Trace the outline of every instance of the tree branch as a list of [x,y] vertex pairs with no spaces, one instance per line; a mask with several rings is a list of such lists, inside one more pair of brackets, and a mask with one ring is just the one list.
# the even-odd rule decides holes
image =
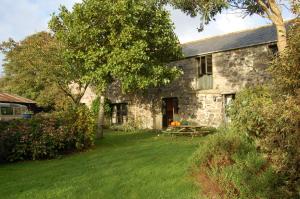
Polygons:
[[280,9],[277,4],[275,0],[268,0],[270,7],[271,10],[273,14],[277,16],[278,18],[282,18]]
[[64,88],[63,85],[62,86],[58,80],[57,82],[59,87],[66,95],[70,97],[75,104],[77,104],[76,100],[73,95]]
[[272,21],[273,15],[270,11],[267,5],[261,0],[257,0],[257,3],[260,5],[267,15],[270,20],[271,18],[272,22],[273,20]]
[[87,89],[90,84],[91,83],[86,83],[82,91],[81,86],[80,87],[80,93],[77,97],[76,99],[77,103],[79,103],[81,99],[84,95]]

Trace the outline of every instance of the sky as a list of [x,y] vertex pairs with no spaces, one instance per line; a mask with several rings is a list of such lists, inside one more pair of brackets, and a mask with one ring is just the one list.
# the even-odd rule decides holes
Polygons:
[[[68,8],[71,9],[74,4],[82,0],[0,0],[0,42],[7,40],[8,38],[12,38],[17,41],[23,39],[27,36],[43,30],[47,30],[47,25],[52,13],[57,12],[60,5],[64,5]],[[243,18],[241,14],[235,13],[225,12],[217,16],[215,21],[211,22],[209,25],[205,26],[204,31],[200,32],[197,31],[197,27],[199,27],[200,21],[199,17],[192,18],[186,15],[179,10],[175,10],[169,7],[167,8],[171,13],[171,18],[175,26],[175,31],[181,43],[189,42],[190,41],[227,33],[253,28],[271,23],[269,21],[258,16],[254,16]],[[294,17],[285,8],[283,11],[285,19],[290,19]],[[0,75],[2,70],[3,56],[4,55],[0,54]]]

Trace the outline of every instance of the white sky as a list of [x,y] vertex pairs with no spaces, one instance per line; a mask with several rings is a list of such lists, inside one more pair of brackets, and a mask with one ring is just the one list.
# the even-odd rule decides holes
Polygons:
[[[31,34],[44,30],[47,30],[47,24],[52,13],[57,11],[60,5],[65,5],[70,9],[74,3],[82,1],[80,0],[0,0],[0,42],[12,38],[16,40],[20,40]],[[175,31],[178,36],[181,43],[216,35],[252,28],[270,23],[269,21],[258,16],[254,16],[243,18],[238,14],[227,13],[217,16],[216,21],[214,21],[205,27],[204,31],[200,33],[196,30],[200,23],[199,17],[191,18],[180,11],[168,8],[171,12],[171,16],[176,28]],[[290,19],[294,17],[286,10],[284,10],[284,15],[285,19]],[[3,55],[0,54],[0,73],[1,75],[1,70]]]

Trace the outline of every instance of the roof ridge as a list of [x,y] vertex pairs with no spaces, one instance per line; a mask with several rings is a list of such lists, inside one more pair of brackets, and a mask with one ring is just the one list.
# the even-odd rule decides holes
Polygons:
[[[274,24],[268,24],[261,26],[247,29],[233,32],[223,34],[212,36],[207,37],[191,41],[183,43],[180,44],[182,45],[186,45],[199,42],[202,41],[211,39],[219,37],[223,37],[229,35],[239,34],[240,33],[254,31],[260,29],[274,26]],[[295,19],[292,19],[284,21],[284,23],[287,23],[294,20]]]
[[11,98],[15,99],[16,103],[17,101],[19,102],[23,101],[27,103],[29,102],[32,103],[36,103],[35,101],[21,96],[15,94],[3,92],[0,92],[0,96],[1,95],[5,96],[3,97],[7,96]]

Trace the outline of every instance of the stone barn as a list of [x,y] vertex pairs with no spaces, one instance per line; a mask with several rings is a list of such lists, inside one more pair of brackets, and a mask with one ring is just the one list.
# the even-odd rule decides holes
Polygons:
[[[244,87],[261,84],[269,78],[266,69],[271,58],[277,51],[275,26],[264,26],[259,28],[217,36],[182,44],[184,59],[171,63],[182,69],[184,73],[181,77],[167,86],[148,90],[142,93],[137,93],[130,95],[122,95],[117,83],[111,86],[106,96],[111,102],[112,111],[111,118],[111,124],[122,124],[127,122],[131,122],[142,128],[157,129],[161,129],[167,127],[173,120],[186,120],[191,124],[217,127],[224,123],[226,123],[228,119],[225,112],[226,106],[235,98],[235,94]],[[90,105],[95,96],[90,89],[83,98],[82,102]]]

